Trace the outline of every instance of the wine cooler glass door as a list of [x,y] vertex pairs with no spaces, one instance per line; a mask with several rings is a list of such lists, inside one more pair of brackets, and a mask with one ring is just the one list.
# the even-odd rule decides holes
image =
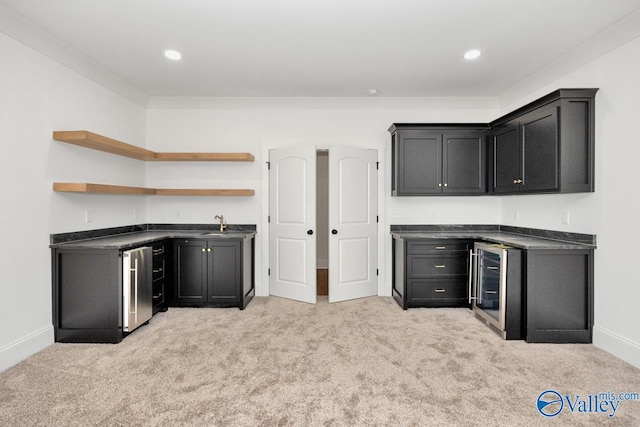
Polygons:
[[501,305],[502,300],[501,295],[502,290],[501,287],[502,254],[493,252],[482,249],[477,249],[478,263],[476,297],[476,307],[495,320],[496,326],[502,325],[504,321],[503,308]]

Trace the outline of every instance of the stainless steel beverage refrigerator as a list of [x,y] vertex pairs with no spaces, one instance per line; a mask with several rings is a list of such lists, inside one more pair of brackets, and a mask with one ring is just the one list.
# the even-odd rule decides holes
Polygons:
[[470,253],[469,272],[469,302],[474,313],[496,331],[504,339],[525,339],[524,324],[524,308],[522,274],[522,251],[502,244],[476,242],[473,249]]

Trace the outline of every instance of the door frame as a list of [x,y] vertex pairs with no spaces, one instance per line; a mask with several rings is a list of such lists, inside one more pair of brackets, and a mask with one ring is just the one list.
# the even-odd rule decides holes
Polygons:
[[[286,148],[291,145],[288,140],[281,144],[276,144],[272,142],[265,142],[262,146],[261,157],[262,161],[261,168],[261,214],[260,229],[255,239],[260,241],[260,253],[256,250],[255,264],[257,269],[256,278],[260,278],[261,283],[256,283],[256,296],[270,296],[270,278],[268,272],[270,264],[270,231],[268,219],[269,213],[269,170],[266,163],[269,159],[269,151],[275,149]],[[355,147],[376,150],[378,154],[379,169],[378,174],[378,211],[379,219],[377,231],[378,235],[378,265],[379,273],[377,277],[378,289],[378,296],[391,296],[391,279],[387,277],[387,271],[391,271],[385,264],[385,259],[392,259],[386,255],[390,251],[391,239],[386,237],[389,233],[385,233],[389,226],[386,220],[385,203],[388,189],[390,195],[390,186],[384,184],[390,181],[389,168],[385,168],[385,163],[382,159],[390,159],[390,144],[387,137],[382,146],[359,146]],[[330,151],[330,146],[327,142],[326,146],[315,141],[309,141],[308,145],[315,145],[317,151]],[[305,140],[294,145],[306,145]]]

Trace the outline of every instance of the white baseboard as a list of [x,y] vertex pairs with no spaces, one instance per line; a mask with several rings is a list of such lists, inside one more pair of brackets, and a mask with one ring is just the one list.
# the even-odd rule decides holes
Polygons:
[[640,344],[634,342],[617,334],[599,326],[594,326],[593,331],[593,345],[606,351],[634,366],[640,368]]
[[0,372],[4,371],[9,368],[17,364],[32,355],[40,351],[54,343],[54,333],[53,326],[49,325],[0,348]]

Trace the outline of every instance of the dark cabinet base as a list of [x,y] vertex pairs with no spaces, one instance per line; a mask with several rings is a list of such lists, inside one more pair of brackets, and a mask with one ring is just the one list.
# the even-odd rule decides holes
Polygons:
[[392,294],[394,298],[403,309],[418,307],[469,307],[468,290],[468,253],[470,242],[463,240],[452,240],[446,241],[430,239],[394,239],[392,248],[393,270]]
[[[56,247],[52,249],[52,317],[55,341],[70,343],[119,343],[127,334],[123,329],[123,276],[122,251],[118,249],[106,249],[90,248],[76,249]],[[226,283],[221,287],[211,287],[216,294],[204,294],[209,301],[176,303],[172,268],[175,255],[172,250],[171,239],[153,244],[153,260],[151,275],[153,314],[164,311],[170,306],[195,307],[237,307],[243,310],[255,295],[254,236],[235,239],[225,238],[220,245],[227,248],[231,247],[217,266],[217,277],[212,271],[211,276]]]
[[526,258],[527,267],[526,274],[526,341],[531,342],[562,343],[592,343],[593,307],[593,250],[556,251],[552,250],[527,251]]
[[174,307],[216,307],[220,308],[237,307],[243,311],[255,295],[255,269],[254,264],[255,240],[252,236],[243,238],[207,239],[176,239],[173,244],[174,264],[172,296],[168,301],[168,305]]
[[[593,323],[593,269],[594,251],[590,249],[569,249],[565,250],[510,250],[507,266],[506,319],[505,339],[523,339],[531,343],[591,343]],[[455,255],[445,255],[449,251],[454,254],[470,244],[453,238],[450,242],[439,242],[438,247],[442,249],[441,257],[434,256],[436,243],[429,238],[396,238],[392,238],[392,295],[402,309],[417,307],[469,307],[467,292],[468,275],[460,275],[460,266]],[[439,276],[435,273],[439,269],[450,273]],[[431,261],[439,258],[437,269],[431,269],[435,264]]]
[[59,250],[53,249],[53,323],[56,342],[97,343],[117,343],[123,339],[122,293],[122,259],[118,250]]

